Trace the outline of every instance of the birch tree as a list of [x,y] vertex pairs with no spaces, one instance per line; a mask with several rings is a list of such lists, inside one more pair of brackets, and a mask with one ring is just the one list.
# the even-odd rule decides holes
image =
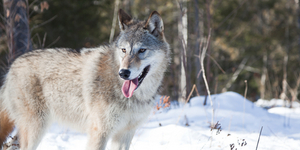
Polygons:
[[186,54],[187,49],[188,29],[188,23],[187,8],[186,3],[188,2],[185,0],[180,3],[178,3],[178,5],[180,9],[181,15],[179,16],[178,29],[179,37],[180,37],[183,49],[181,53],[181,59],[180,84],[180,91],[181,95],[179,98],[180,101],[185,101],[187,96],[187,57],[186,58],[187,52]]
[[120,0],[115,0],[114,13],[112,24],[112,26],[110,34],[109,43],[111,43],[113,39],[115,31],[117,19],[117,15],[119,8],[119,4]]

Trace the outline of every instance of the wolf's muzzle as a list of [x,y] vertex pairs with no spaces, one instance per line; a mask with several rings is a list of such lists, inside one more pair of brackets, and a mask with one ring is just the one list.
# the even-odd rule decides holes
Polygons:
[[128,69],[122,69],[119,71],[119,75],[122,79],[127,80],[128,80],[129,77],[131,73]]

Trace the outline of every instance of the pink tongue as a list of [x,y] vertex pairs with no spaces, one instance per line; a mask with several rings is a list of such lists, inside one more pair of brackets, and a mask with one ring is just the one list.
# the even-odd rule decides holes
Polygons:
[[132,97],[134,90],[137,88],[138,84],[138,77],[132,80],[125,80],[122,87],[122,92],[124,96],[128,98]]

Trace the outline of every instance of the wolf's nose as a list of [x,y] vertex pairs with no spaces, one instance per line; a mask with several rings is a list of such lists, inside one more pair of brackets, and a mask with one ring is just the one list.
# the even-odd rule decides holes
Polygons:
[[125,79],[125,80],[129,78],[131,72],[129,70],[125,69],[121,69],[119,72],[119,76],[124,79]]

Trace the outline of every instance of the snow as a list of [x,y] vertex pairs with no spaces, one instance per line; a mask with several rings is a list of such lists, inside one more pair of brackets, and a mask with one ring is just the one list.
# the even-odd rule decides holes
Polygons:
[[[300,149],[300,109],[299,105],[293,104],[297,108],[291,108],[282,107],[283,100],[274,100],[270,101],[260,100],[256,103],[253,103],[242,96],[234,92],[227,92],[220,94],[212,95],[212,99],[214,107],[214,123],[218,122],[221,126],[221,130],[215,129],[211,130],[209,126],[211,121],[212,111],[208,98],[207,105],[203,106],[204,97],[195,97],[190,100],[190,103],[182,104],[171,103],[170,107],[158,111],[154,109],[147,122],[137,130],[131,144],[130,150],[186,150],[218,150],[236,148],[239,150],[254,150],[256,147],[260,130],[263,127],[258,147],[259,150],[293,150]],[[84,149],[87,142],[87,138],[86,134],[79,133],[58,125],[54,124],[42,140],[37,150],[80,150]],[[110,141],[106,149],[110,150]],[[272,106],[269,110],[261,107],[269,107]]]
[[[270,100],[259,99],[256,103],[257,106],[268,108],[277,107],[281,107],[283,106],[290,107],[291,104],[290,101],[284,101],[280,99],[272,99],[269,101]],[[292,106],[295,107],[300,107],[300,103],[297,101],[293,101]]]

